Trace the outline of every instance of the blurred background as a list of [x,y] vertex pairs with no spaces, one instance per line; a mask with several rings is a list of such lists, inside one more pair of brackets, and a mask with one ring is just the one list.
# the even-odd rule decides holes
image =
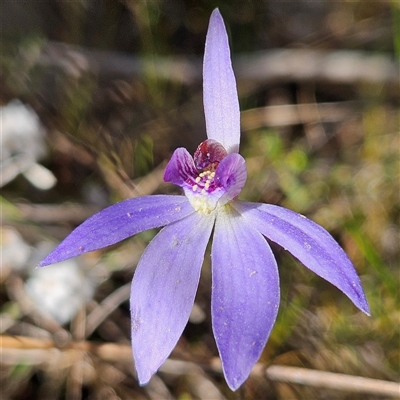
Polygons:
[[[399,101],[400,7],[397,1],[312,2],[151,0],[145,1],[124,0],[24,1],[2,0],[0,7],[1,28],[0,85],[1,125],[1,222],[0,327],[2,335],[0,397],[5,400],[45,399],[381,399],[397,397],[394,389],[381,383],[361,393],[338,379],[329,387],[322,385],[319,370],[392,382],[400,379],[399,238]],[[242,113],[241,152],[247,160],[249,177],[241,198],[281,205],[306,215],[331,232],[353,260],[370,302],[372,317],[365,316],[338,290],[310,272],[281,248],[272,244],[280,270],[282,298],[278,319],[258,366],[240,391],[232,394],[223,380],[211,328],[209,257],[205,263],[191,319],[173,354],[147,387],[139,387],[135,378],[130,347],[129,286],[140,255],[156,231],[148,231],[115,246],[39,270],[34,266],[78,224],[105,206],[130,197],[159,193],[179,193],[179,189],[163,182],[163,170],[174,148],[184,145],[191,153],[206,136],[202,100],[202,58],[209,15],[218,5],[228,27]],[[302,367],[312,374],[309,383],[285,382],[285,369],[279,378],[271,372],[273,366]]]

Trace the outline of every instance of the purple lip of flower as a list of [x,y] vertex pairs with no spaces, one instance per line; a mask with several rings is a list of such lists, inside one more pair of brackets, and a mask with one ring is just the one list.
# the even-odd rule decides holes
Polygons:
[[227,383],[235,391],[248,377],[253,366],[260,356],[276,319],[280,298],[279,280],[276,260],[264,236],[282,246],[311,270],[337,287],[362,311],[369,315],[369,307],[356,272],[349,258],[326,230],[303,216],[280,206],[239,201],[237,197],[245,183],[247,175],[245,160],[238,154],[240,135],[240,113],[235,79],[231,65],[228,41],[222,17],[217,9],[212,13],[206,41],[203,73],[204,83],[204,106],[208,139],[200,144],[193,158],[184,148],[177,148],[166,168],[165,180],[183,188],[185,196],[158,195],[129,199],[109,207],[94,215],[77,228],[51,253],[39,265],[44,266],[113,244],[144,230],[164,226],[147,247],[137,267],[132,284],[131,299],[132,347],[139,383],[146,384],[172,351],[187,323],[194,300],[207,244],[214,229],[211,253],[212,267],[212,326]]

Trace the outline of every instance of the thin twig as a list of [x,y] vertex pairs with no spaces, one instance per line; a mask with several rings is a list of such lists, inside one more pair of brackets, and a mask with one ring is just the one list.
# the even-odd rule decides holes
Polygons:
[[93,332],[119,305],[125,301],[129,299],[131,284],[132,283],[128,283],[116,290],[106,298],[87,316],[87,320],[85,336],[86,337],[90,336]]
[[50,315],[43,312],[37,308],[35,304],[25,291],[22,279],[16,275],[11,275],[8,280],[6,287],[10,299],[16,302],[20,307],[23,313],[38,322],[38,326],[42,327],[52,334],[54,338],[56,338],[62,343],[67,342],[70,338],[69,333]]
[[365,393],[384,396],[396,397],[400,397],[400,383],[362,377],[308,369],[302,368],[274,365],[266,368],[266,376],[271,380],[318,387],[360,393]]
[[[312,386],[358,393],[365,393],[396,398],[400,396],[400,383],[362,377],[294,367],[274,365],[267,368],[258,362],[252,370],[252,376],[266,376],[269,380]],[[4,365],[11,365],[28,360],[37,365],[44,362],[50,357],[54,357],[54,353],[59,351],[50,340],[39,340],[27,337],[0,335],[1,361]],[[108,343],[101,344],[87,341],[81,342],[70,342],[62,349],[66,351],[73,349],[87,352],[97,356],[104,361],[132,364],[132,353],[131,346],[122,344]],[[175,375],[184,375],[191,372],[196,373],[202,370],[196,363],[184,361],[168,359],[159,370],[163,372]],[[216,372],[222,372],[220,360],[216,358],[210,361],[210,368]]]
[[[385,54],[371,54],[371,52],[349,50],[327,51],[312,49],[276,49],[248,55],[234,56],[233,62],[236,76],[240,80],[250,80],[254,85],[263,82],[280,80],[285,81],[326,80],[339,83],[353,83],[364,81],[395,83],[399,81],[398,64]],[[48,67],[58,67],[68,74],[78,76],[83,73],[90,72],[105,76],[131,77],[148,74],[150,64],[152,72],[158,77],[187,84],[192,84],[200,81],[202,76],[202,60],[196,58],[182,57],[165,58],[159,57],[146,58],[115,52],[96,50],[54,42],[48,42],[38,60],[38,64]]]
[[40,204],[18,203],[17,202],[16,207],[20,211],[22,218],[26,219],[30,221],[44,224],[53,223],[61,224],[63,223],[78,224],[88,218],[100,209],[95,206],[84,206],[72,203],[65,203],[60,205],[48,204]]
[[[257,108],[244,111],[241,114],[241,126],[244,131],[267,126],[285,126],[303,123],[336,122],[342,121],[350,117],[354,117],[356,102],[342,102],[340,103],[329,103],[291,104],[270,106]],[[308,107],[307,113],[303,113],[306,107]]]
[[224,400],[225,398],[218,389],[206,376],[202,368],[195,363],[186,361],[167,359],[160,368],[160,372],[167,373],[174,376],[185,376],[190,385],[193,389],[196,396],[201,400],[206,400],[210,399],[217,400]]
[[380,83],[387,82],[397,83],[399,78],[398,64],[385,54],[372,54],[371,52],[350,50],[338,50],[334,51],[311,49],[278,49],[256,53],[238,58],[237,62],[234,66],[237,78],[252,81],[256,83],[271,81],[283,81],[292,80],[300,82],[314,80],[319,81],[352,84],[363,81]]

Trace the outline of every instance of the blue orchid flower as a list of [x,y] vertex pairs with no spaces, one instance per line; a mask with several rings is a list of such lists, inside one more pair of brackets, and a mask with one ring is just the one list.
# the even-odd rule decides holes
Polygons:
[[168,195],[155,195],[129,199],[109,207],[94,215],[73,231],[59,246],[39,264],[44,266],[114,244],[135,234],[150,229],[164,226],[148,245],[139,262],[133,279],[130,299],[133,355],[140,384],[146,384],[173,350],[187,323],[194,301],[207,244],[212,234],[211,262],[212,266],[212,327],[227,383],[232,390],[236,390],[248,377],[252,368],[261,355],[276,319],[280,298],[279,278],[276,260],[265,237],[283,247],[307,267],[342,291],[362,311],[369,315],[369,307],[355,269],[343,250],[326,230],[302,215],[275,205],[245,202],[237,199],[246,181],[247,173],[245,159],[238,153],[240,137],[240,113],[235,79],[231,64],[229,44],[223,20],[217,8],[211,16],[206,40],[203,71],[204,87],[204,106],[208,139],[200,144],[193,157],[183,148],[176,149],[166,168],[164,179],[182,188],[186,196]]

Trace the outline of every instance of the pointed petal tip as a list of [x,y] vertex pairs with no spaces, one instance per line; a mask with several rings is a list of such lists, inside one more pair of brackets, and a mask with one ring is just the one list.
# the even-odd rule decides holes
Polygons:
[[138,371],[137,369],[137,379],[140,386],[144,386],[148,384],[152,377],[155,373],[157,371],[151,372],[147,371]]
[[237,371],[233,372],[224,367],[223,369],[224,373],[225,380],[228,386],[233,392],[239,389],[249,377],[250,373],[250,371],[246,373],[243,373],[243,371]]
[[45,260],[42,261],[35,266],[35,270],[37,268],[44,267],[50,265],[50,264],[45,262]]
[[[362,286],[360,278],[358,279],[352,284],[351,289],[344,290],[344,287],[339,287],[335,285],[340,290],[347,296],[358,309],[368,316],[371,316],[369,304]],[[353,266],[355,272],[355,268]]]
[[242,380],[239,380],[235,378],[231,379],[227,379],[229,378],[225,376],[225,379],[227,384],[230,389],[234,392],[238,389],[239,389],[242,384],[243,384],[246,379]]
[[365,313],[367,316],[371,317],[371,313],[369,305],[366,299],[364,299],[362,306],[363,307],[359,307],[361,311]]
[[356,294],[352,293],[349,293],[340,289],[352,302],[358,309],[368,316],[371,316],[370,308],[364,292],[360,282],[356,285],[358,286]]
[[149,363],[146,359],[144,360],[140,357],[138,357],[138,351],[135,351],[135,344],[132,340],[132,349],[133,355],[134,365],[136,372],[136,377],[138,382],[141,387],[147,385],[165,360],[163,360],[157,364],[154,364],[150,366],[151,362]]
[[57,249],[57,247],[54,251],[49,254],[41,261],[36,265],[36,268],[45,267],[68,259],[73,257],[57,257],[53,254]]
[[216,7],[212,12],[210,17],[210,21],[214,19],[218,19],[217,18],[222,21],[223,21],[223,19],[218,7]]

